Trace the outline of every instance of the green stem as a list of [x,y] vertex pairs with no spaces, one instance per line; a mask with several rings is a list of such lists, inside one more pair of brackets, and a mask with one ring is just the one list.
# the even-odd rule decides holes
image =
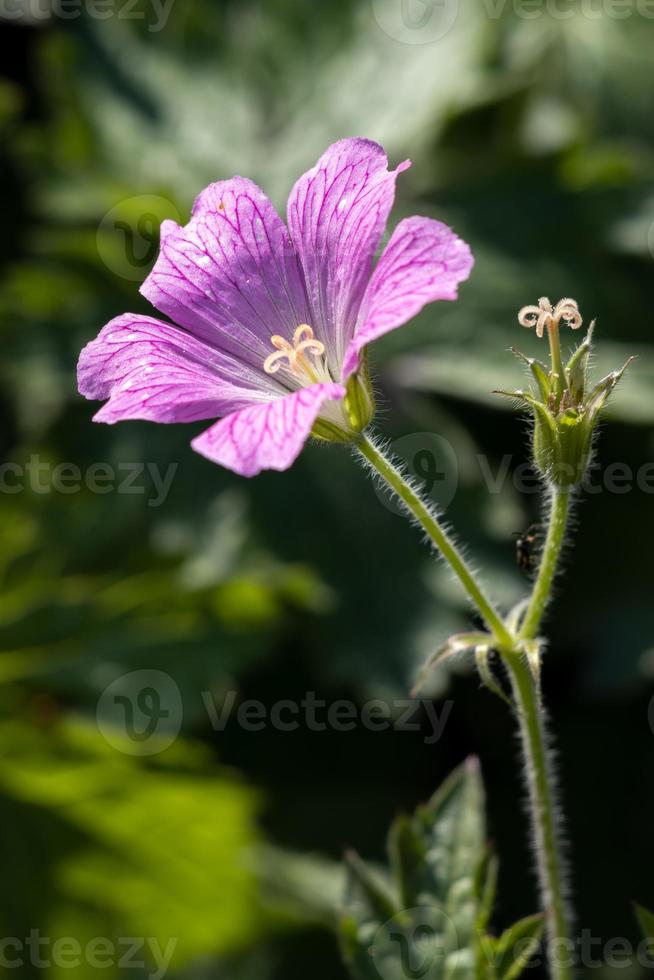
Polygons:
[[570,489],[554,488],[551,504],[547,534],[537,576],[527,610],[522,623],[519,636],[521,640],[532,639],[537,635],[545,610],[550,599],[553,581],[556,571],[565,535],[569,512]]
[[572,976],[572,955],[573,951],[564,888],[563,865],[560,851],[553,786],[553,777],[547,752],[543,713],[540,707],[536,684],[529,667],[522,657],[515,656],[505,659],[511,679],[525,760],[532,822],[540,883],[548,933],[551,972],[554,980],[569,980]]
[[[504,658],[511,679],[525,760],[530,801],[530,811],[536,848],[539,876],[548,931],[552,976],[557,980],[569,980],[572,975],[571,956],[572,948],[563,881],[563,867],[558,836],[552,774],[546,744],[545,720],[541,706],[539,688],[530,668],[519,650]],[[537,576],[518,638],[519,642],[536,638],[549,599],[565,535],[569,512],[570,490],[555,488],[552,492],[548,529]]]
[[495,607],[485,595],[458,548],[429,508],[412,488],[401,471],[363,432],[354,443],[356,448],[387,486],[399,496],[406,509],[422,527],[456,575],[492,632],[510,674],[526,763],[531,813],[536,844],[539,876],[548,929],[553,980],[570,980],[572,973],[570,961],[572,951],[563,883],[563,871],[558,839],[552,775],[547,751],[543,717],[537,685],[520,645],[521,641],[535,638],[548,602],[566,527],[569,505],[569,492],[555,489],[552,501],[549,526],[538,575],[519,636],[513,636]]
[[361,433],[354,445],[388,487],[398,495],[407,510],[421,525],[461,583],[491,632],[499,647],[510,648],[514,645],[514,639],[505,625],[501,615],[486,596],[473,573],[453,540],[443,528],[436,517],[409,483],[400,470],[371,440],[366,433]]

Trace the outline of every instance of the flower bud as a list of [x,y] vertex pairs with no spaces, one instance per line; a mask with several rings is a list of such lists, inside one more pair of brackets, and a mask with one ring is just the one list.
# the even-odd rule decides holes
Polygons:
[[547,331],[550,347],[550,369],[541,362],[526,356],[513,347],[513,351],[529,368],[538,390],[497,391],[528,407],[533,418],[532,458],[540,473],[558,488],[571,488],[582,482],[591,457],[593,436],[599,415],[609,396],[634,358],[629,359],[624,366],[608,375],[591,388],[588,379],[588,365],[592,344],[594,325],[593,320],[583,341],[564,366],[560,347],[559,328],[562,323],[575,330],[582,326],[582,319],[575,301],[568,298],[561,300],[554,308],[544,296],[536,306],[523,307],[518,316],[519,322],[526,327],[535,326],[539,338]]

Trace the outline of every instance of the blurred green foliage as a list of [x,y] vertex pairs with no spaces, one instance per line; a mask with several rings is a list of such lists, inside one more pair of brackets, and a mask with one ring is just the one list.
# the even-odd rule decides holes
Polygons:
[[[112,315],[148,307],[136,290],[156,250],[156,229],[163,216],[186,218],[194,196],[209,181],[241,173],[259,181],[282,210],[291,184],[331,141],[355,133],[382,141],[394,162],[410,155],[415,166],[401,179],[393,221],[416,211],[446,220],[471,243],[478,263],[457,304],[437,304],[374,347],[383,428],[401,450],[406,434],[437,432],[455,447],[459,484],[448,511],[503,602],[525,591],[513,558],[513,534],[538,517],[538,497],[518,492],[509,479],[489,495],[479,455],[496,474],[506,453],[525,460],[521,428],[490,391],[519,381],[509,345],[535,355],[539,341],[516,326],[516,310],[541,295],[576,297],[587,320],[598,317],[599,371],[636,352],[640,358],[616,398],[598,450],[601,463],[649,464],[654,446],[654,346],[650,338],[654,252],[653,22],[639,15],[589,17],[572,2],[572,17],[526,16],[521,4],[444,4],[436,14],[452,25],[434,41],[400,31],[396,0],[237,0],[177,0],[160,31],[151,5],[140,0],[141,19],[28,17],[2,23],[8,51],[0,93],[3,230],[0,246],[1,448],[5,463],[47,463],[42,479],[14,493],[16,471],[6,472],[0,502],[1,789],[7,829],[2,935],[25,936],[36,926],[56,936],[178,936],[174,976],[259,980],[340,976],[334,942],[323,934],[339,881],[329,863],[303,864],[260,846],[266,834],[287,847],[322,849],[332,859],[347,842],[378,856],[387,824],[400,802],[412,806],[473,744],[490,770],[491,809],[500,845],[522,833],[507,727],[468,677],[435,677],[434,695],[454,684],[457,720],[433,753],[437,770],[417,776],[420,754],[399,736],[292,749],[278,738],[212,731],[200,694],[258,693],[266,700],[315,689],[336,697],[405,696],[424,657],[469,620],[459,593],[400,518],[382,505],[346,451],[310,446],[292,471],[246,483],[194,455],[188,445],[195,426],[96,426],[75,387],[76,354]],[[591,857],[578,870],[582,920],[607,935],[631,928],[628,898],[637,893],[651,908],[652,735],[647,720],[654,613],[651,601],[652,495],[636,488],[628,495],[589,495],[579,510],[579,542],[561,590],[545,682],[562,735],[572,839],[591,856],[609,831],[598,757],[613,797],[632,799],[615,833],[641,843],[633,862],[605,856],[606,894],[599,896]],[[183,739],[155,758],[126,757],[105,742],[93,722],[97,699],[114,679],[139,668],[164,670],[176,681],[183,700]],[[505,859],[503,925],[531,906],[522,851]],[[148,466],[130,492],[92,493],[84,479],[94,464]],[[48,482],[57,464],[79,466],[81,489],[62,493]],[[168,495],[160,503],[152,475],[176,466]],[[224,756],[247,775],[240,779],[220,764]]]
[[388,846],[391,873],[370,869],[353,853],[348,859],[350,881],[340,928],[343,954],[355,980],[405,980],[410,976],[488,980],[514,980],[522,974],[538,947],[544,926],[541,914],[519,920],[498,938],[486,932],[495,901],[498,869],[496,858],[487,844],[483,789],[477,759],[469,759],[447,779],[427,803],[410,816],[399,816],[391,827]]

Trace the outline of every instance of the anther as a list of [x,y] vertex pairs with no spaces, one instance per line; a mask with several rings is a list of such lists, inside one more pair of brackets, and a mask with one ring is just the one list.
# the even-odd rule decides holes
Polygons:
[[300,324],[293,333],[292,343],[279,335],[271,335],[271,344],[277,349],[265,359],[263,366],[265,372],[269,374],[277,373],[282,366],[284,360],[288,359],[288,367],[294,375],[299,376],[305,375],[312,381],[315,377],[315,371],[305,355],[310,354],[315,358],[321,357],[325,352],[324,344],[315,338],[312,328],[307,324]]

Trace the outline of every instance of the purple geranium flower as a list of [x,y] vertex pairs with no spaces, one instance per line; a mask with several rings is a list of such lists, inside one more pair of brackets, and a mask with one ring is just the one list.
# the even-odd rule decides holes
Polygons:
[[169,220],[162,223],[160,256],[140,290],[173,324],[140,314],[125,314],[111,321],[81,353],[78,369],[79,391],[89,399],[109,399],[94,418],[107,424],[134,418],[167,423],[220,419],[191,442],[194,450],[246,477],[267,469],[285,470],[293,463],[311,432],[340,433],[346,440],[370,420],[352,409],[354,391],[367,392],[362,355],[368,343],[408,321],[429,301],[457,298],[457,284],[468,277],[473,261],[469,248],[446,225],[423,216],[400,221],[375,267],[374,260],[393,201],[396,176],[410,165],[408,160],[390,173],[383,148],[366,139],[345,139],[331,146],[312,169],[298,179],[289,197],[287,228],[259,186],[241,176],[210,185],[197,197],[190,222],[183,228]]

